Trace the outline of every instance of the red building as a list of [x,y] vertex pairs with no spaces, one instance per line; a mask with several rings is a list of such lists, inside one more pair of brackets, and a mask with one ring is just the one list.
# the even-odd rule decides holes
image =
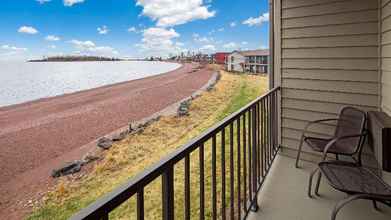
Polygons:
[[222,52],[217,52],[219,53],[215,53],[213,56],[213,62],[219,64],[225,64],[225,61],[227,57],[230,53]]

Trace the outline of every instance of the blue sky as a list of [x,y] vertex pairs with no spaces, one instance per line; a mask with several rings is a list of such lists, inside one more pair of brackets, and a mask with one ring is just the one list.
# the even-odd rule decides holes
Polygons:
[[0,37],[0,60],[37,58],[44,56],[78,54],[124,57],[143,57],[152,55],[163,56],[189,51],[211,53],[218,51],[231,51],[237,49],[254,49],[268,47],[268,0],[123,0],[3,0],[0,9],[0,26],[2,30]]

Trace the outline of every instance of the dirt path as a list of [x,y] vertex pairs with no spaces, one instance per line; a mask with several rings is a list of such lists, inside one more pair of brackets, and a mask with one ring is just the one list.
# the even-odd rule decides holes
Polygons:
[[78,159],[88,150],[88,144],[102,136],[128,124],[132,121],[140,120],[190,95],[204,85],[214,72],[204,69],[197,72],[189,73],[196,66],[187,64],[179,69],[168,73],[152,77],[61,96],[8,107],[0,108],[0,219],[20,219],[30,209],[24,206],[28,199],[46,191],[53,181],[49,176],[51,170],[67,161]]

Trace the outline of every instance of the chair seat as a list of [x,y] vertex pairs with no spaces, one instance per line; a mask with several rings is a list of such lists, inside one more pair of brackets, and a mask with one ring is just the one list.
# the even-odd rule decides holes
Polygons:
[[[325,139],[313,137],[305,137],[304,140],[314,151],[323,152],[324,149],[331,139]],[[330,147],[328,151],[329,153],[344,154],[351,155],[355,152],[350,152],[350,151],[337,142],[337,143]]]
[[391,197],[391,187],[386,183],[378,176],[366,168],[353,163],[340,161],[330,161],[318,163],[320,170],[324,175],[329,182],[331,186],[338,190],[351,194],[369,194],[379,196]]

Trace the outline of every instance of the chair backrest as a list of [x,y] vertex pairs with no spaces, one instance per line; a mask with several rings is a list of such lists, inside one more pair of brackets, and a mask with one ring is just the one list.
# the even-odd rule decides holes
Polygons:
[[[339,137],[349,135],[354,135],[363,133],[365,129],[367,118],[367,113],[359,109],[352,107],[348,106],[342,108],[339,115],[339,119],[336,128],[335,133],[335,137]],[[353,154],[360,150],[364,142],[362,137],[352,138],[342,140],[336,143],[344,147],[346,151]]]

